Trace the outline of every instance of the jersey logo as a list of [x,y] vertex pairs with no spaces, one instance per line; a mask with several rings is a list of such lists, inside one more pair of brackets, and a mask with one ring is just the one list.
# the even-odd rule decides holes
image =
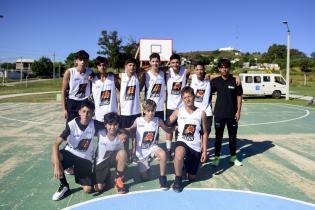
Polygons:
[[83,83],[85,84],[80,84],[79,86],[79,90],[78,91],[75,95],[75,97],[80,98],[84,98],[85,96],[86,89],[87,87],[87,83]]
[[135,98],[135,96],[136,86],[127,86],[125,95],[125,99],[126,101],[129,100],[134,100]]
[[155,131],[145,131],[143,134],[142,143],[141,147],[142,149],[146,149],[150,148],[150,147],[154,141],[155,133]]
[[80,141],[77,147],[75,148],[76,150],[85,151],[88,149],[92,139],[84,139],[80,140]]
[[150,98],[153,97],[160,97],[161,89],[162,84],[154,84],[154,85],[151,91]]
[[107,105],[109,105],[110,104],[111,90],[105,90],[101,92],[100,99],[100,106]]
[[181,92],[182,82],[173,82],[172,87],[171,94],[174,95],[180,95]]
[[190,124],[185,124],[183,131],[182,138],[187,141],[192,141],[194,140],[194,136],[196,129],[196,125]]
[[203,98],[205,94],[205,90],[203,89],[197,89],[195,96],[195,102],[202,102],[203,100]]

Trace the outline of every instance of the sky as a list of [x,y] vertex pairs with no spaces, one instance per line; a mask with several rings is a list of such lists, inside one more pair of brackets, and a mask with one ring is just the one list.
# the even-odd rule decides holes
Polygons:
[[142,0],[28,0],[0,0],[0,15],[4,16],[0,20],[0,63],[15,61],[18,57],[36,59],[45,56],[53,60],[53,56],[55,52],[55,60],[63,62],[70,53],[83,49],[89,53],[91,58],[95,58],[100,48],[97,43],[102,30],[112,31],[116,30],[120,38],[127,42],[130,37],[136,40],[143,38],[165,38],[173,40],[173,47],[176,52],[182,52],[212,50],[230,46],[245,52],[266,52],[273,43],[287,45],[287,30],[282,21],[288,21],[291,34],[291,47],[299,50],[309,55],[315,51],[315,1],[311,0],[183,0],[158,0],[152,1]]

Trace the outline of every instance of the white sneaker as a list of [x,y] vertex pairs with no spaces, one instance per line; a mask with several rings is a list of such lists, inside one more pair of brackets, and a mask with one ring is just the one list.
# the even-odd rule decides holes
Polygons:
[[70,191],[69,186],[61,184],[56,192],[53,194],[52,199],[52,200],[56,201],[61,199],[64,195]]

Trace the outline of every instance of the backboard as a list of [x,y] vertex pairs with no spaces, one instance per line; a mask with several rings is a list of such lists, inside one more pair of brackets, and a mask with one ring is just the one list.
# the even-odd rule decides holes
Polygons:
[[161,59],[161,61],[169,61],[169,59],[172,54],[173,48],[171,39],[140,39],[140,53],[139,51],[140,57],[140,61],[149,61],[149,56],[153,53],[157,53],[160,55]]

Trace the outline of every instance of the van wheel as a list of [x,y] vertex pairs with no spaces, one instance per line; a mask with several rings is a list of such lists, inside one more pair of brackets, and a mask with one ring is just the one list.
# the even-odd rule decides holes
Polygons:
[[279,90],[275,90],[274,92],[273,90],[272,97],[273,98],[277,99],[281,98],[281,92]]

